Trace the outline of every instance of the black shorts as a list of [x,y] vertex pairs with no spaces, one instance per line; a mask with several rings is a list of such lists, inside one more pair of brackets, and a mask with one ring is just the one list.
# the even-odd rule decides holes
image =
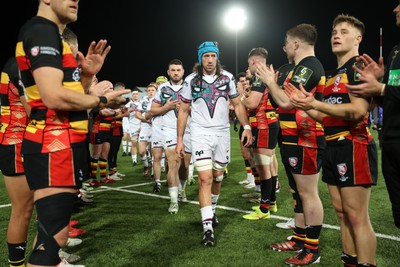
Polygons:
[[109,131],[100,131],[97,133],[93,133],[91,137],[91,144],[104,144],[102,143],[106,142],[110,143],[112,135],[113,134]]
[[4,176],[13,176],[22,175],[25,173],[23,163],[22,164],[21,147],[22,143],[18,143],[20,144],[8,145],[0,145],[0,169]]
[[278,136],[279,128],[276,127],[272,128],[263,129],[259,129],[255,127],[252,127],[252,131],[254,142],[252,143],[252,147],[255,148],[275,149],[278,141]]
[[371,186],[377,184],[378,168],[377,153],[377,149],[374,141],[367,145],[358,143],[351,140],[345,139],[346,140],[338,141],[328,142],[324,153],[323,162],[322,181],[328,184],[341,187],[362,186]]
[[82,186],[82,182],[89,178],[90,169],[88,149],[86,141],[78,144],[75,144],[70,148],[54,152],[41,154],[24,154],[24,165],[26,172],[27,181],[31,190],[35,190],[43,188],[54,187],[74,187],[79,188]]
[[292,173],[297,174],[310,175],[318,173],[321,169],[322,161],[324,150],[319,148],[312,148],[295,145],[282,144],[281,151],[283,151],[284,159],[286,166],[290,169]]

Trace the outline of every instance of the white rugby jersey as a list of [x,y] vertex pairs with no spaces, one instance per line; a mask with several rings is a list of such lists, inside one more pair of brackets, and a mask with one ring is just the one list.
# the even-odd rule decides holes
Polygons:
[[[146,111],[150,110],[150,106],[153,98],[149,98],[148,96],[144,96],[140,102],[140,104],[137,110],[142,112],[142,114],[148,112]],[[151,124],[146,122],[142,122],[141,120],[141,129],[151,129]]]
[[195,72],[186,77],[181,93],[182,101],[186,103],[191,103],[191,132],[210,134],[209,130],[218,131],[229,131],[230,126],[229,115],[229,100],[239,96],[233,75],[229,72],[223,70],[219,76],[215,75],[204,75],[200,80]]
[[127,118],[129,122],[129,124],[134,125],[140,125],[141,121],[136,117],[136,112],[138,109],[140,105],[140,101],[130,101],[125,105],[128,109],[132,109],[133,107],[133,111],[130,112],[128,117],[123,117],[126,118]]

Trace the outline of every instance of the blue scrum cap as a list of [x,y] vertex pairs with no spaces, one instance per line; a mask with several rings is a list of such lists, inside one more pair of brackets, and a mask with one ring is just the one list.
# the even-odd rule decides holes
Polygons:
[[202,56],[204,53],[213,52],[217,54],[217,58],[219,61],[219,51],[218,47],[215,43],[210,41],[205,41],[207,42],[203,42],[198,48],[198,61],[201,66],[202,62]]

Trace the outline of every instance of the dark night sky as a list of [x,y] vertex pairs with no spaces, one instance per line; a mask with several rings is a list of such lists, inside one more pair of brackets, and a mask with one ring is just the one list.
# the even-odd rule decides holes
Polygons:
[[[197,57],[197,45],[207,40],[219,42],[222,63],[228,71],[235,73],[235,34],[222,23],[224,14],[232,5],[240,6],[245,10],[247,17],[245,28],[238,33],[238,71],[244,71],[247,67],[247,53],[251,48],[261,46],[266,48],[269,52],[268,62],[277,67],[287,62],[281,49],[286,31],[293,26],[300,23],[310,23],[317,26],[319,37],[316,47],[316,54],[327,70],[336,66],[335,58],[330,49],[330,36],[332,19],[339,13],[354,15],[366,23],[366,30],[360,51],[368,53],[376,59],[379,55],[379,28],[383,27],[383,56],[386,57],[393,45],[400,40],[400,30],[395,25],[395,19],[392,11],[398,2],[394,0],[382,1],[373,1],[373,5],[360,1],[333,1],[253,0],[240,1],[230,0],[203,0],[197,1],[187,0],[151,1],[129,1],[94,1],[82,0],[80,4],[78,21],[68,26],[78,35],[80,50],[85,53],[90,41],[106,38],[113,47],[102,70],[98,75],[101,80],[107,79],[113,82],[122,81],[130,88],[137,86],[145,86],[159,75],[166,75],[167,64],[172,59],[177,58],[181,59],[188,75]],[[7,0],[7,6],[3,6],[0,24],[2,28],[0,66],[3,66],[7,58],[14,53],[15,44],[18,28],[30,17],[36,15],[37,7],[37,0]]]

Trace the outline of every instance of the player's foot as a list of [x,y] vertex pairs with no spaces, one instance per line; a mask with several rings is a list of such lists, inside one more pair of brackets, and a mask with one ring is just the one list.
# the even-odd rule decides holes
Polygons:
[[202,244],[205,246],[214,246],[215,242],[214,234],[212,230],[208,230],[206,231],[205,231],[203,235]]
[[241,216],[245,219],[250,220],[256,220],[269,219],[270,217],[270,212],[264,213],[259,209],[249,214],[248,214]]
[[176,202],[171,202],[169,207],[168,212],[172,214],[177,214],[179,209],[178,203]]

